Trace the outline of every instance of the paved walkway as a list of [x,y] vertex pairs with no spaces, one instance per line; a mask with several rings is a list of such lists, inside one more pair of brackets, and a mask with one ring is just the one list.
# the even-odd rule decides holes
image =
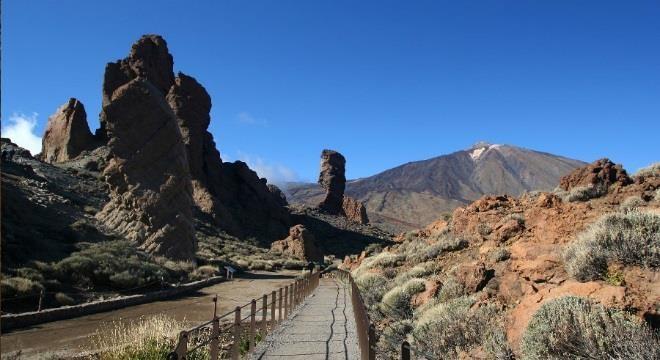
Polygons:
[[321,279],[320,284],[313,295],[307,298],[299,308],[271,334],[259,344],[250,358],[255,359],[293,359],[308,360],[323,359],[327,360],[334,359],[346,360],[359,358],[358,344],[353,312],[350,295],[343,286],[339,284],[333,279]]

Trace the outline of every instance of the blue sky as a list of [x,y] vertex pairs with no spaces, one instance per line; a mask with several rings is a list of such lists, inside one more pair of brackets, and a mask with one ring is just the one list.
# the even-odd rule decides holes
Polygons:
[[656,1],[315,1],[45,1],[3,0],[2,5],[2,135],[12,134],[27,143],[38,143],[48,117],[71,96],[85,103],[92,132],[98,125],[104,64],[126,56],[132,43],[144,33],[159,33],[167,39],[176,69],[198,78],[213,98],[211,130],[224,160],[245,159],[265,176],[278,180],[316,180],[320,150],[333,147],[346,155],[348,178],[367,176],[409,161],[419,160],[462,149],[479,140],[517,145],[588,161],[607,156],[632,171],[660,159],[660,2]]

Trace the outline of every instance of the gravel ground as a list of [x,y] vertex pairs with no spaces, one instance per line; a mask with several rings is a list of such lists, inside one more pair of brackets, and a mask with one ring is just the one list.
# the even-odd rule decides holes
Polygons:
[[349,292],[333,279],[324,279],[320,283],[319,288],[286,320],[272,333],[258,344],[250,359],[342,359],[346,360],[359,358],[359,354],[354,316]]

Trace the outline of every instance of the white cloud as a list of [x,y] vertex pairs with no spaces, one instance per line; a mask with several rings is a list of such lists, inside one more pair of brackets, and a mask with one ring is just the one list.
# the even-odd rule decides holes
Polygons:
[[250,155],[240,151],[238,151],[237,159],[244,162],[261,177],[267,179],[270,184],[281,185],[287,182],[298,181],[299,177],[294,170],[284,165],[277,163],[272,163],[259,156]]
[[42,144],[40,135],[39,137],[34,133],[37,123],[37,113],[33,113],[31,116],[20,113],[13,113],[9,118],[8,125],[2,124],[2,137],[10,138],[12,142],[30,151],[31,155],[35,155],[41,151]]
[[236,118],[239,123],[248,125],[267,126],[268,126],[269,123],[267,119],[262,118],[258,118],[247,112],[244,111],[237,114]]

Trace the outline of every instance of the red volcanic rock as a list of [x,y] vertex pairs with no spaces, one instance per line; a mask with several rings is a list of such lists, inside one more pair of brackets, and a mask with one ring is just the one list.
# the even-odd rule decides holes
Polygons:
[[596,161],[584,167],[577,169],[560,179],[560,187],[565,190],[569,190],[574,187],[581,186],[598,185],[608,187],[616,183],[623,185],[631,184],[632,180],[620,164],[615,164],[605,157]]
[[277,252],[286,255],[302,260],[318,262],[323,262],[323,255],[316,245],[314,236],[302,225],[296,225],[290,228],[289,235],[286,239],[276,241],[271,244],[271,251]]
[[326,191],[325,196],[319,205],[319,208],[330,214],[341,214],[343,205],[343,201],[346,180],[345,175],[345,165],[346,161],[343,155],[336,151],[327,149],[322,151],[321,158],[321,169],[318,181],[319,185]]
[[343,201],[342,210],[345,216],[350,220],[357,223],[362,224],[368,224],[369,220],[367,214],[366,209],[363,203],[348,196],[344,196]]
[[56,163],[70,160],[76,157],[83,151],[93,148],[96,142],[94,136],[90,131],[87,123],[85,110],[83,104],[75,98],[70,98],[68,102],[62,105],[53,115],[49,117],[45,133],[42,139],[42,143],[41,160],[50,163]]
[[115,90],[110,100],[103,108],[102,116],[112,158],[103,173],[110,188],[110,200],[97,216],[106,226],[138,244],[146,251],[176,259],[193,260],[196,246],[192,217],[192,192],[186,152],[175,117],[160,91],[150,81],[140,78],[131,81]]

